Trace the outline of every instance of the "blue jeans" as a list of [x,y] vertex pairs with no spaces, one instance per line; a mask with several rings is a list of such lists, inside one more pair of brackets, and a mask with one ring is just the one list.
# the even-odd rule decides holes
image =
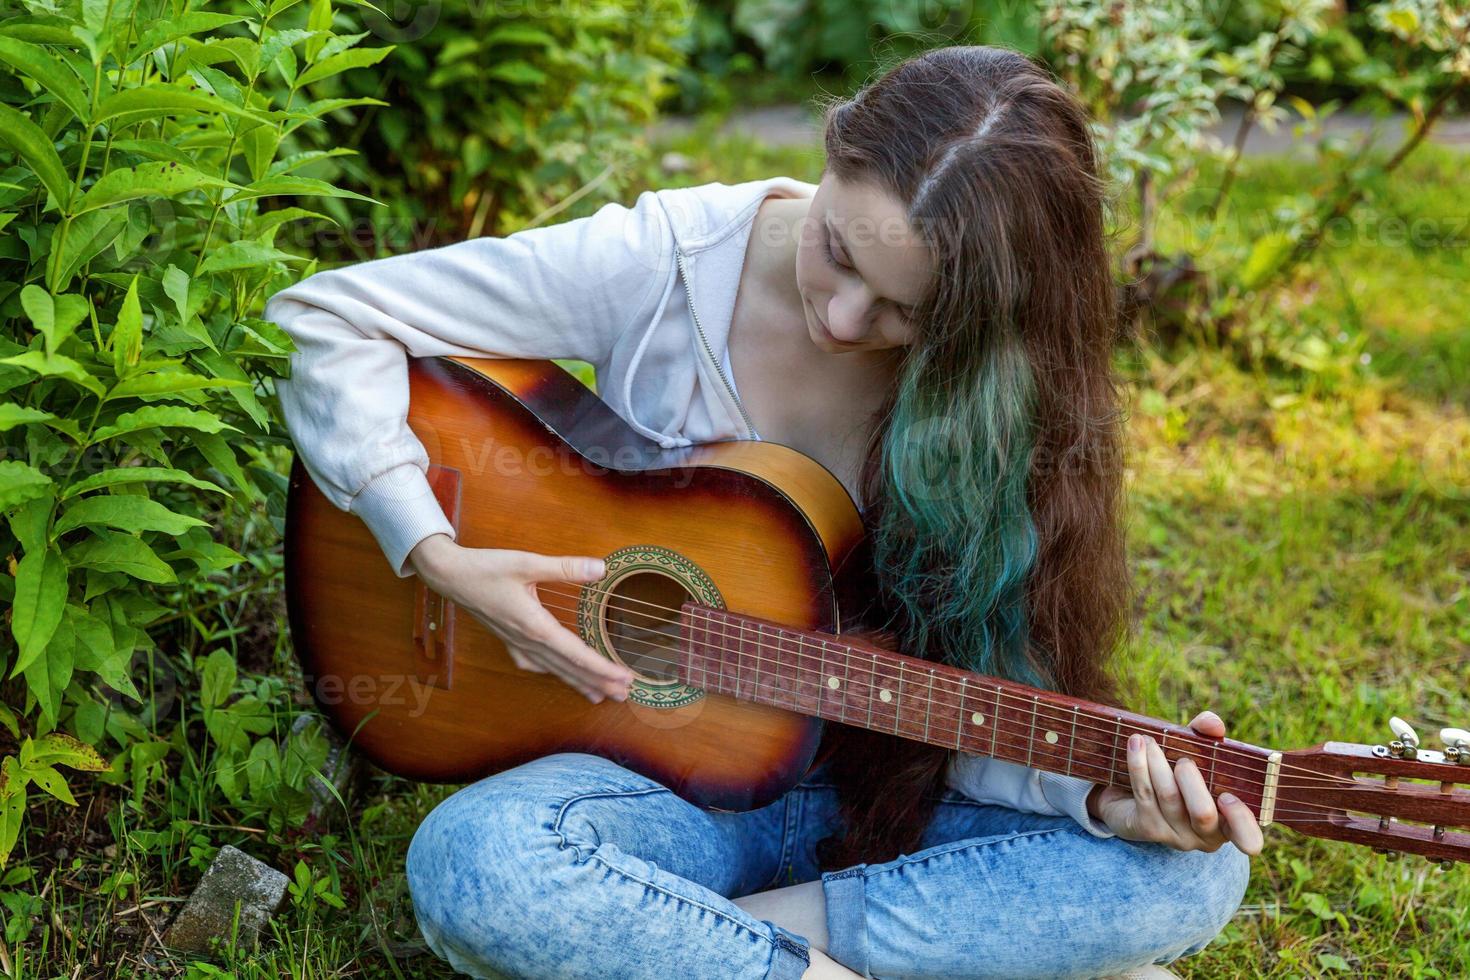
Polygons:
[[430,948],[461,972],[491,978],[764,978],[796,980],[808,966],[808,939],[749,914],[729,899],[820,878],[825,896],[830,956],[866,978],[1093,977],[1148,963],[1164,963],[1203,948],[1230,919],[1244,894],[1249,859],[1230,845],[1210,854],[1094,837],[1068,817],[1033,815],[974,801],[952,789],[944,792],[918,851],[887,862],[822,873],[814,853],[815,844],[838,828],[836,792],[819,769],[777,801],[757,811],[734,813],[702,810],[642,775],[596,755],[559,752],[493,775],[452,794],[417,829],[407,855],[407,878],[419,926]]

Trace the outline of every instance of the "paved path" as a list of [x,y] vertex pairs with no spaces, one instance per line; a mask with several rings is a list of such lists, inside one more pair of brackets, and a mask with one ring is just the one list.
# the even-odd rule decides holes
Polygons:
[[[772,145],[783,146],[813,145],[820,141],[819,121],[814,113],[801,105],[780,105],[732,112],[721,128],[721,132],[753,135]],[[1380,146],[1395,146],[1405,131],[1407,117],[1401,115],[1377,117],[1361,113],[1339,112],[1326,121],[1327,134],[1354,137],[1376,129]],[[1270,134],[1258,125],[1253,126],[1245,146],[1246,155],[1294,153],[1310,155],[1313,140],[1294,136],[1291,124],[1285,123]],[[1433,141],[1470,152],[1470,116],[1441,119],[1429,138]],[[652,136],[683,134],[694,126],[691,118],[674,116],[662,119],[649,130]],[[1232,105],[1222,111],[1222,121],[1214,133],[1227,144],[1233,141],[1240,117],[1240,107]]]

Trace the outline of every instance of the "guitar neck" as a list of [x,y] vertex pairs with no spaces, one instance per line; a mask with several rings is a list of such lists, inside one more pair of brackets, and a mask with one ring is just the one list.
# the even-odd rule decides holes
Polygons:
[[857,639],[803,630],[690,602],[682,607],[680,620],[684,660],[674,670],[685,683],[745,700],[1097,783],[1128,787],[1127,742],[1133,733],[1154,737],[1171,761],[1191,757],[1214,794],[1229,790],[1259,811],[1265,801],[1281,756],[1268,750],[1232,740],[1208,738],[1188,728],[1052,692],[896,653]]

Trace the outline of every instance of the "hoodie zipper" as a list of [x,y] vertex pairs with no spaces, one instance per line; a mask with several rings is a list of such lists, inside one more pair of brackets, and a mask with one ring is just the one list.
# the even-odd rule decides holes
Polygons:
[[751,439],[756,439],[755,429],[731,383],[725,374],[719,361],[714,355],[713,350],[703,329],[694,306],[691,281],[686,270],[684,253],[676,249],[676,259],[680,273],[685,283],[689,309],[694,325],[709,358],[741,416]]

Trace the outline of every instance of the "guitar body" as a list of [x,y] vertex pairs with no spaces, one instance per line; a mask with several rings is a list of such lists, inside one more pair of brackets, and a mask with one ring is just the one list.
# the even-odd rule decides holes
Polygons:
[[388,771],[423,781],[467,782],[553,752],[576,751],[601,755],[656,780],[698,806],[730,810],[753,810],[777,798],[810,771],[822,738],[822,719],[691,687],[662,670],[653,638],[677,625],[650,619],[646,609],[674,612],[687,599],[801,628],[836,633],[857,614],[867,572],[861,518],[842,484],[820,464],[780,444],[734,440],[665,451],[639,434],[588,389],[551,361],[428,357],[410,361],[410,426],[430,454],[430,481],[463,546],[605,557],[609,573],[591,587],[561,581],[537,585],[544,606],[595,649],[632,667],[638,679],[628,701],[592,703],[553,674],[520,670],[491,631],[425,588],[417,576],[397,577],[362,520],[331,505],[297,461],[291,474],[286,541],[286,574],[291,634],[308,684],[319,705],[359,752]]

